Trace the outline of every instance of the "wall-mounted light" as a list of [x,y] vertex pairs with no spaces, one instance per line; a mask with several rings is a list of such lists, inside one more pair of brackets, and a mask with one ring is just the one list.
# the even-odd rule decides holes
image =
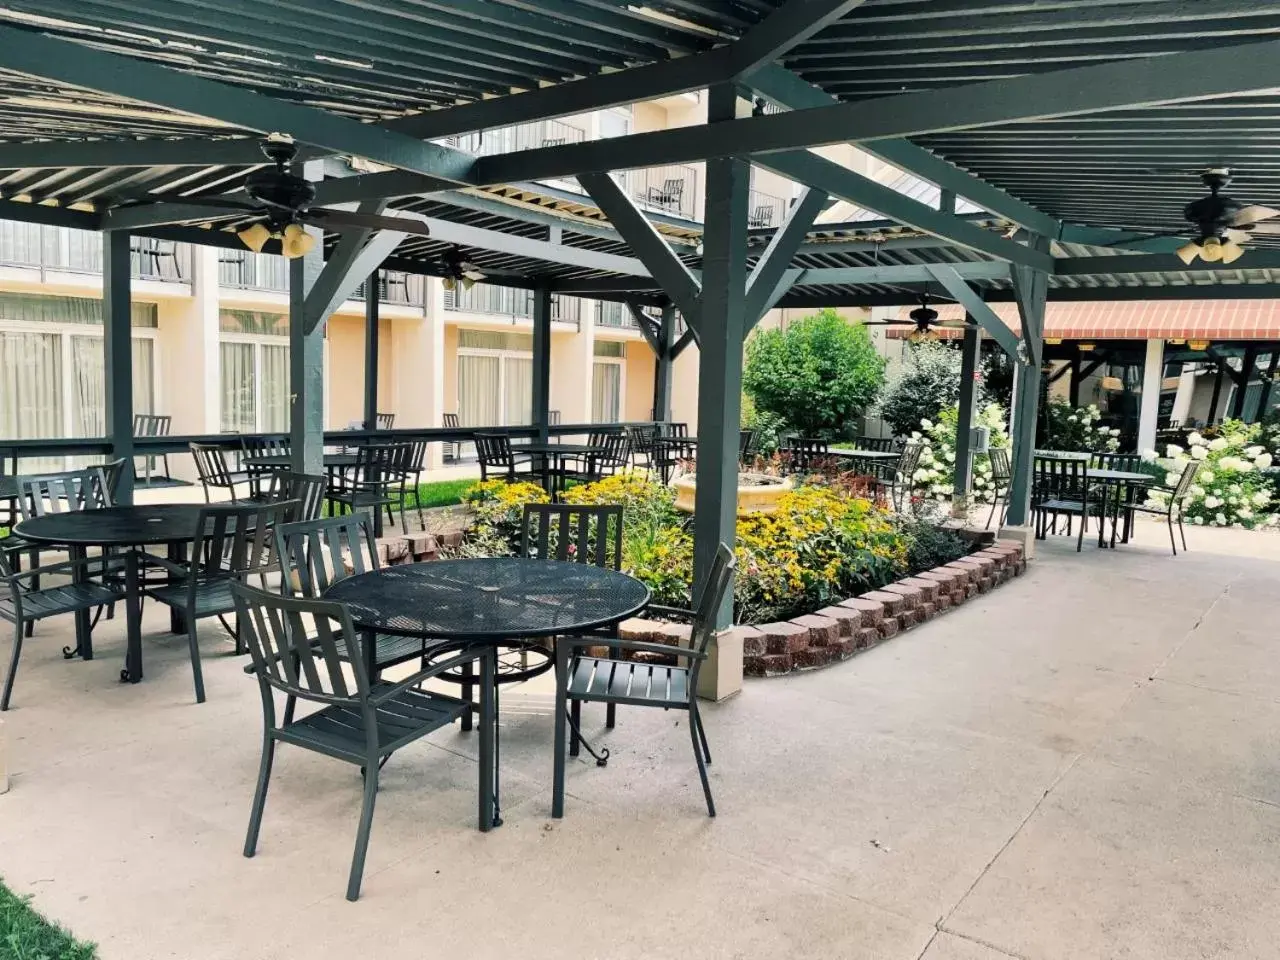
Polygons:
[[1187,342],[1187,346],[1194,351],[1206,351],[1211,345],[1211,341],[1204,339],[1192,339]]
[[1059,345],[1062,343],[1062,339],[1057,337],[1044,337],[1042,342],[1046,345]]
[[1092,342],[1080,342],[1076,345],[1081,352],[1092,352],[1095,348],[1096,344]]

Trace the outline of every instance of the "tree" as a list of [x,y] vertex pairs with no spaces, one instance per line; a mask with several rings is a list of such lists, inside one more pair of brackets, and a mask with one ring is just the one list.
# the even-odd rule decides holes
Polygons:
[[791,324],[785,329],[774,329],[758,332],[748,341],[743,386],[753,400],[759,412],[777,415],[806,436],[831,437],[840,434],[846,424],[874,403],[884,383],[884,361],[863,325],[847,321],[834,310],[829,308]]
[[891,426],[896,436],[906,436],[919,429],[922,420],[935,420],[940,412],[959,403],[961,352],[939,341],[926,340],[911,345],[904,359],[904,369],[889,389],[881,405],[880,414]]

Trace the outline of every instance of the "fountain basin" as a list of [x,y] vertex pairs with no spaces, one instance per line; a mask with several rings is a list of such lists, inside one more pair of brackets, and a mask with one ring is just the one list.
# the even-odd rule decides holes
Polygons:
[[[739,516],[752,513],[770,513],[776,511],[779,497],[794,488],[794,478],[782,478],[765,474],[739,473],[736,512]],[[671,484],[676,493],[675,508],[689,514],[694,511],[696,475],[690,474],[675,479]]]

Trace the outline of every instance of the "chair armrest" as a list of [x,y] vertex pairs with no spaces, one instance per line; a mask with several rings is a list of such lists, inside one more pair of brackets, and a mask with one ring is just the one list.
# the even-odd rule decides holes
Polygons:
[[191,571],[187,565],[181,564],[152,554],[147,557],[146,561],[147,565],[160,567],[171,573],[184,578],[190,577]]
[[675,618],[686,620],[691,620],[697,614],[691,609],[652,604],[645,608],[645,612]]
[[477,660],[481,654],[481,650],[472,648],[464,650],[444,660],[437,661],[429,666],[416,672],[398,683],[371,696],[370,703],[377,706],[397,696],[404,691],[438,675],[463,664]]
[[98,567],[97,571],[90,571],[90,575],[104,575],[107,571],[107,566],[112,557],[105,555],[77,559],[48,564],[25,570],[15,572],[8,576],[0,577],[0,582],[7,583],[14,583],[44,574],[73,572],[78,568]]
[[566,638],[566,642],[570,648],[588,646],[605,646],[623,651],[644,652],[701,660],[707,659],[708,654],[685,647],[656,643],[584,636],[585,637]]

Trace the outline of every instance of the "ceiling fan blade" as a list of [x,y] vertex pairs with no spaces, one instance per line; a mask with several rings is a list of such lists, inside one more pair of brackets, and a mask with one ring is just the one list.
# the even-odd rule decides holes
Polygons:
[[323,224],[330,224],[367,229],[396,231],[421,236],[430,236],[430,229],[425,223],[414,218],[402,217],[391,217],[322,208],[312,208],[304,215],[304,219],[310,219]]
[[1256,224],[1247,232],[1246,236],[1250,237],[1260,235],[1280,235],[1280,222],[1261,222]]
[[[1268,232],[1266,231],[1256,231],[1252,229],[1248,230],[1227,228],[1223,234],[1224,239],[1239,244],[1247,243],[1256,232]],[[1276,227],[1278,232],[1280,232],[1280,224],[1272,225]]]
[[243,200],[231,198],[224,195],[185,195],[170,193],[155,193],[130,198],[129,206],[161,203],[204,206],[244,212],[265,212],[264,206],[247,197]]
[[1280,216],[1280,210],[1260,205],[1249,205],[1238,210],[1227,219],[1227,226],[1238,227],[1253,224]]

